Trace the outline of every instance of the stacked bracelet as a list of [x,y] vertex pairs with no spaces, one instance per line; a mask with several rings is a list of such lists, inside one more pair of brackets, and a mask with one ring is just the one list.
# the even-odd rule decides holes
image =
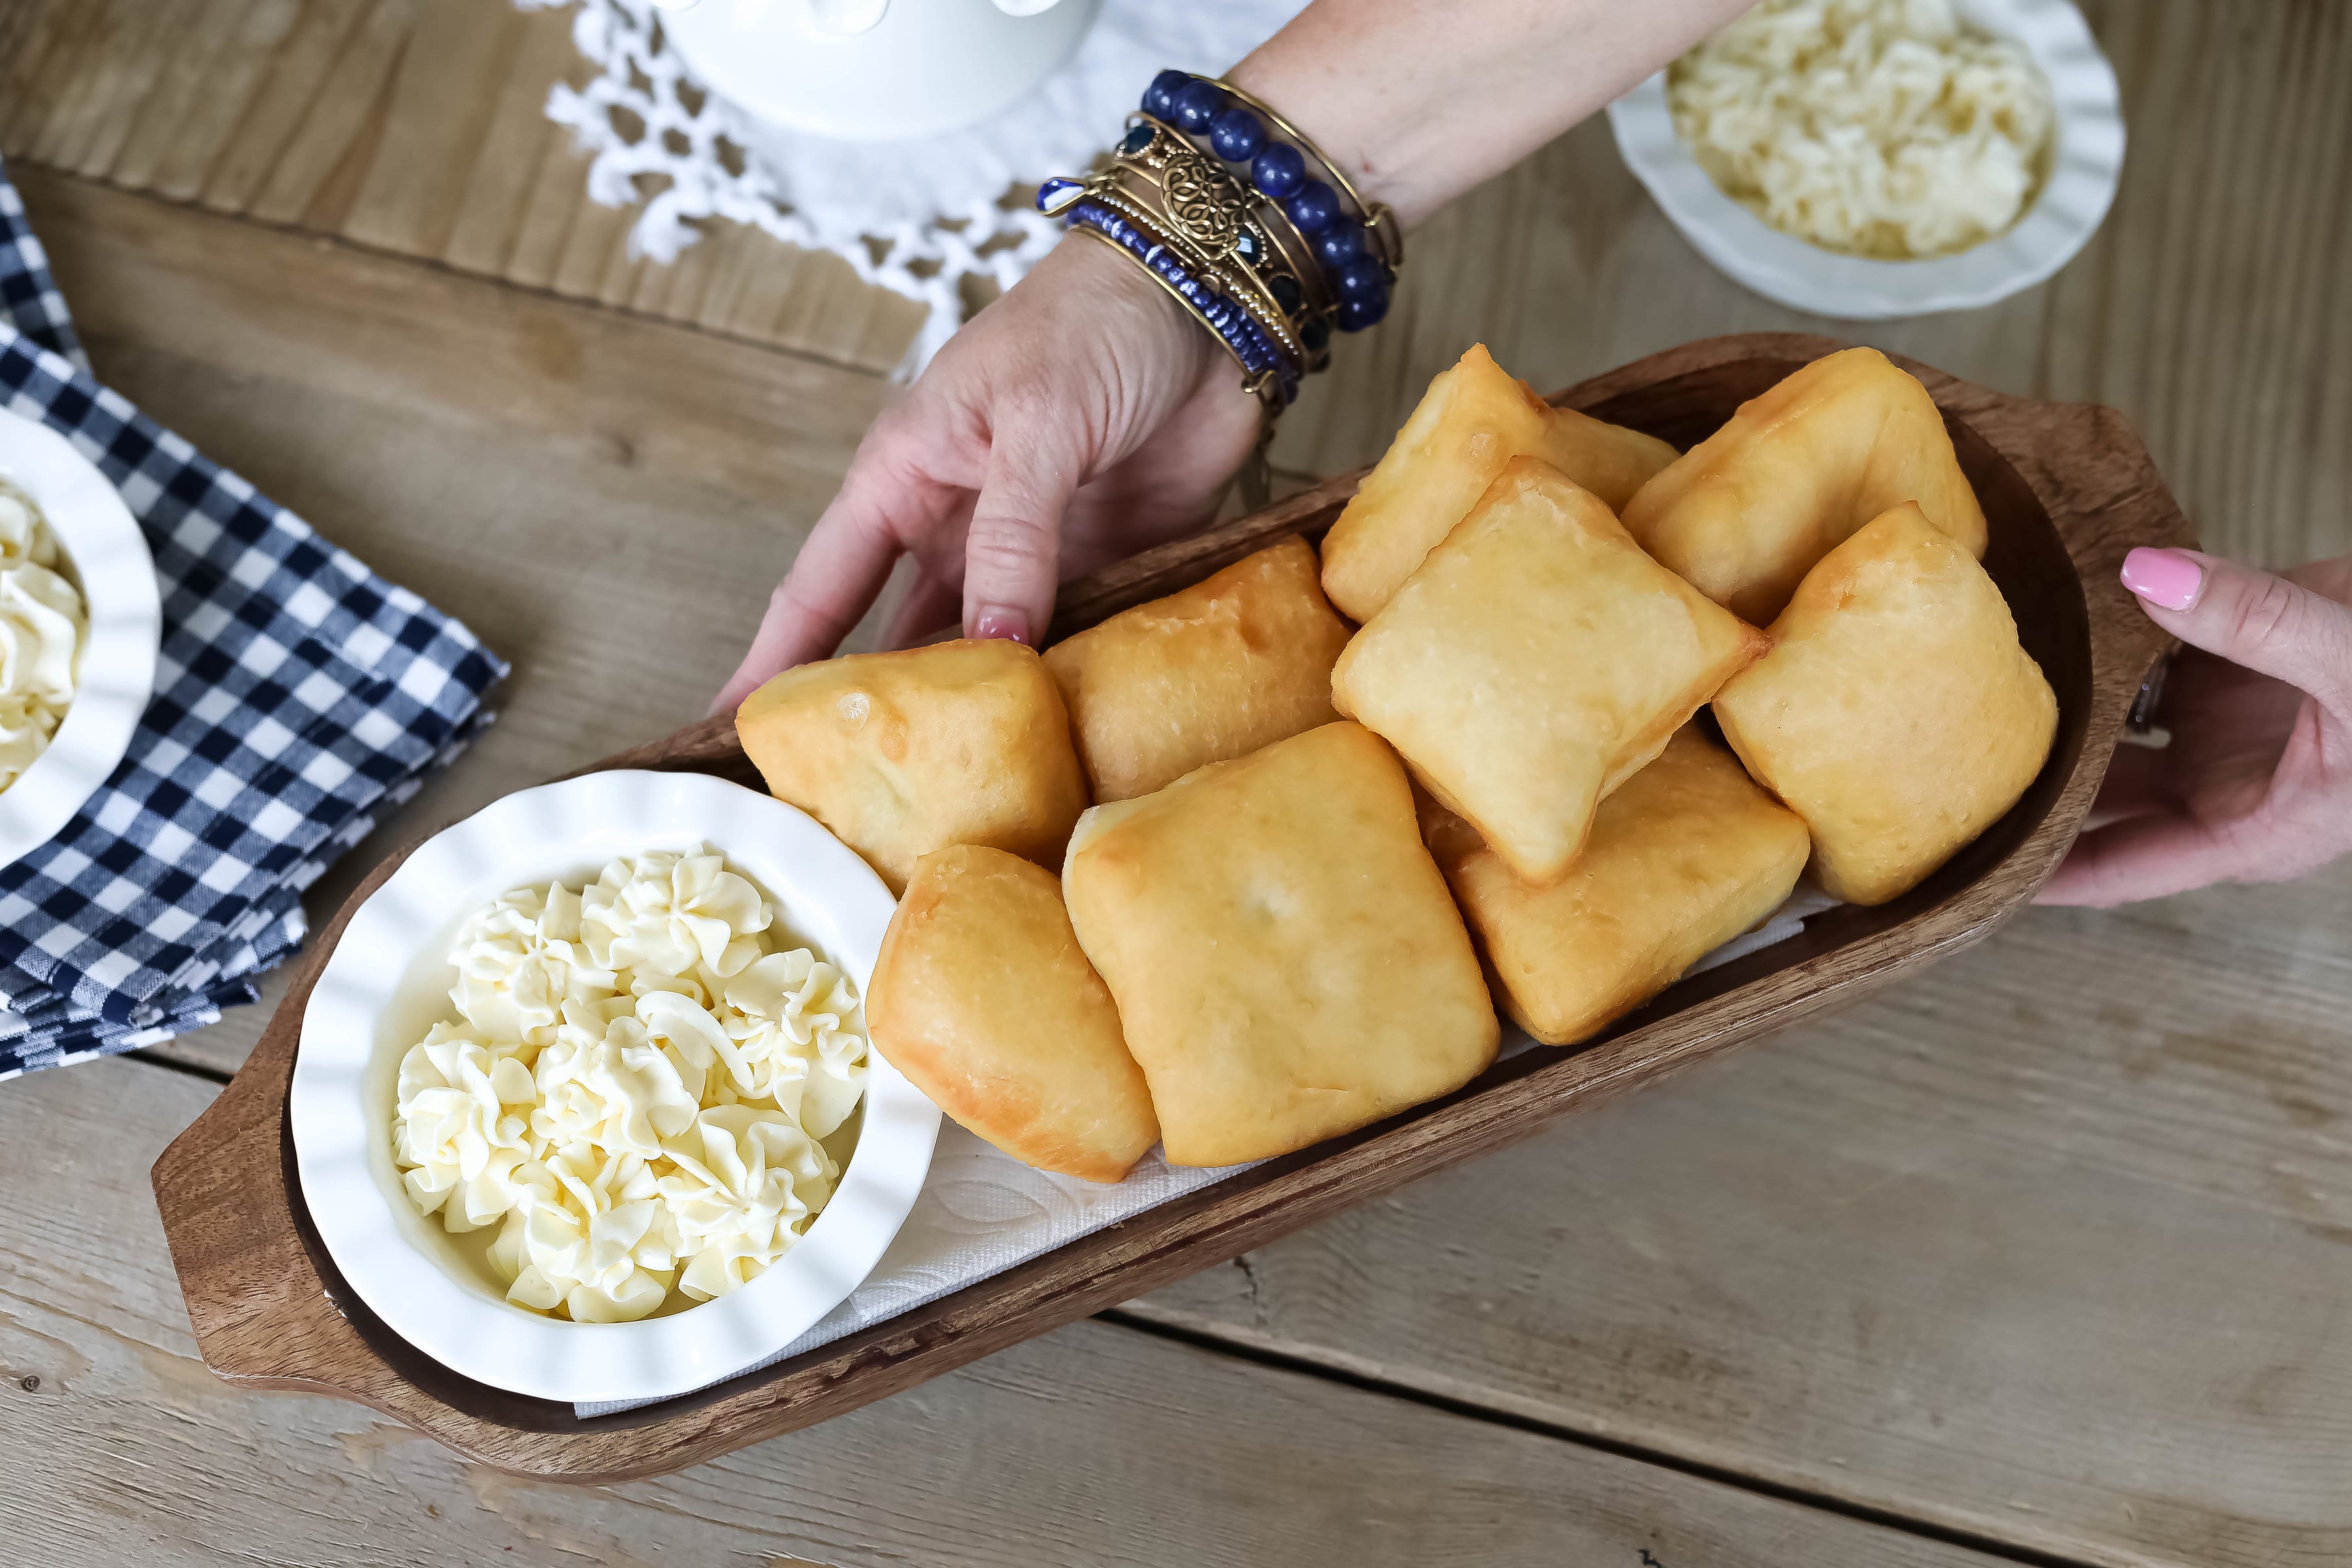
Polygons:
[[1361,331],[1384,316],[1402,247],[1398,226],[1386,207],[1364,202],[1346,174],[1269,108],[1222,81],[1171,70],[1157,76],[1106,168],[1089,179],[1052,178],[1038,191],[1037,208],[1129,256],[1196,315],[1243,367],[1245,385],[1276,414],[1295,396],[1303,374],[1325,368],[1330,331]]

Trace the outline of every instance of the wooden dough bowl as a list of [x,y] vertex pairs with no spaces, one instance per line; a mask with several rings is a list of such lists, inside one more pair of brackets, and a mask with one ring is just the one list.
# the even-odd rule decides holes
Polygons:
[[[360,1401],[488,1466],[535,1475],[596,1483],[670,1471],[847,1411],[1234,1256],[1446,1165],[1495,1150],[1568,1113],[1834,1006],[1978,940],[2027,902],[2078,833],[2143,679],[2166,640],[2116,583],[2122,555],[2135,544],[2190,545],[2193,537],[2141,444],[2113,410],[2010,397],[1906,362],[1937,398],[1991,526],[1988,565],[2059,699],[2059,731],[2045,770],[2008,816],[1918,889],[1884,908],[1843,908],[1810,921],[1801,935],[1677,985],[1591,1044],[1568,1051],[1537,1047],[1502,1062],[1454,1095],[1190,1194],[853,1336],[697,1394],[624,1414],[582,1420],[570,1406],[504,1392],[457,1376],[393,1336],[342,1283],[299,1200],[285,1111],[302,1012],[315,979],[353,910],[415,847],[389,855],[322,932],[265,1035],[232,1084],[157,1161],[152,1181],[197,1339],[214,1372],[239,1385],[325,1393]],[[1794,334],[1750,334],[1691,342],[1581,384],[1556,401],[1688,447],[1788,373],[1845,344]],[[1319,536],[1357,486],[1351,474],[1196,537],[1145,552],[1065,589],[1054,637],[1188,584],[1289,532]],[[706,772],[759,786],[724,717],[595,765]]]

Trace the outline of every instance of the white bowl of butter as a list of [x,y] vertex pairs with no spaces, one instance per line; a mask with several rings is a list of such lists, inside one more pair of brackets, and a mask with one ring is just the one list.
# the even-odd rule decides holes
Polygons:
[[820,826],[786,804],[704,774],[607,770],[509,795],[426,841],[355,911],[306,1006],[289,1105],[303,1200],[344,1282],[398,1335],[459,1374],[512,1392],[572,1403],[640,1401],[687,1393],[769,1359],[841,1303],[877,1264],[920,1193],[940,1113],[863,1040],[862,1000],[894,903],[877,876]]
[[[1676,123],[1668,71],[1661,71],[1610,107],[1610,122],[1624,161],[1680,232],[1717,268],[1756,292],[1796,309],[1839,319],[1887,319],[1984,306],[2049,279],[2086,244],[2105,216],[2119,184],[2125,137],[2116,79],[2079,10],[2067,0],[1927,0],[1929,13],[1950,13],[1960,37],[1906,36],[1919,14],[1898,0],[1781,0],[1730,24],[1731,48],[1703,46],[1676,68],[1713,70],[1707,124],[1765,150],[1792,229],[1805,227],[1797,208],[1818,190],[1822,209],[1864,208],[1853,245],[1833,249],[1823,232],[1849,227],[1834,220],[1813,224],[1820,244],[1768,222],[1764,193],[1737,198],[1710,174]],[[2047,84],[2050,127],[2016,216],[1987,232],[1979,215],[2019,203],[2015,162],[1998,136],[1977,137],[1987,166],[1972,169],[1963,144],[1906,144],[1886,157],[1867,122],[1873,115],[1910,122],[1922,100],[1954,106],[1961,121],[1997,113],[2016,85],[2000,83],[2002,61],[1968,44],[1969,37],[2004,41]],[[1864,239],[1896,233],[1940,237],[1932,254],[1859,254]],[[1853,24],[1845,44],[1804,30]],[[1953,113],[1916,115],[1948,133]],[[1757,101],[1737,101],[1743,81]],[[1724,143],[1709,148],[1721,167]],[[1961,103],[1974,89],[1983,103]]]
[[161,605],[152,554],[136,522],[106,477],[57,431],[0,410],[0,866],[9,865],[55,837],[121,763],[151,696],[161,634]]

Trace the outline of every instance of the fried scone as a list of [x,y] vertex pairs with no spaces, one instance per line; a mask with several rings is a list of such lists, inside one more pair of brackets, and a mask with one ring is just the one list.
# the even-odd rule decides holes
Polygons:
[[809,813],[871,864],[895,894],[902,890],[919,856],[950,845],[970,843],[1004,849],[1050,867],[1057,864],[1072,826],[1088,802],[1059,690],[1033,649],[1008,640],[958,640],[909,650],[845,657],[786,670],[747,697],[735,716],[739,738],[773,795]]
[[1193,586],[1121,613],[1049,648],[1043,657],[1068,707],[1079,753],[1097,802],[1118,801],[1150,793],[1205,763],[1240,757],[1281,739],[1336,720],[1329,695],[1329,671],[1349,633],[1317,584],[1317,556],[1304,540],[1293,536],[1228,567]]
[[920,858],[885,936],[866,1001],[870,1038],[884,1057],[957,1122],[1025,1164],[1103,1183],[1116,1183],[1160,1138],[1145,1078],[1126,1047],[1112,996],[1076,943],[1055,875],[1017,856],[979,846],[955,846]]
[[1147,1078],[1171,1163],[1211,1167],[1271,1157],[1350,1130],[1455,1089],[1492,1061],[1500,1032],[1467,932],[1419,835],[1407,774],[1387,746],[1359,725],[1335,721],[1235,761],[1206,766],[1152,795],[1094,808],[1074,834],[1063,880],[1077,939],[1115,996],[1129,1047]]
[[1471,508],[1513,457],[1540,456],[1614,510],[1622,506],[1651,477],[1676,459],[1675,448],[1653,437],[1546,404],[1531,388],[1503,372],[1481,343],[1433,381],[1414,411],[1328,533],[1322,547],[1322,584],[1331,602],[1358,623],[1368,621]]
[[2021,646],[2013,619],[1999,588],[1974,558],[1907,502],[1874,521],[1830,552],[1808,575],[1772,629],[1773,650],[1727,684],[1714,700],[1720,727],[1752,774],[1804,819],[1811,833],[1815,878],[1831,895],[1858,904],[1881,904],[1906,892],[2006,812],[2037,775],[2051,748],[2057,718],[2053,694],[2041,669]]
[[1581,850],[1597,805],[1661,752],[1673,733],[1729,678],[1769,647],[1768,640],[1643,553],[1603,503],[1538,459],[1517,458],[1377,616],[1348,645],[1333,672],[1335,706],[1391,742],[1438,801],[1470,822],[1518,877],[1541,885],[1559,879]]
[[1807,572],[1829,551],[1865,523],[1904,501],[1916,501],[1930,521],[1975,556],[1982,557],[1987,537],[1984,515],[1957,461],[1950,436],[1932,398],[1917,380],[1871,348],[1853,348],[1814,361],[1741,406],[1723,427],[1643,486],[1622,511],[1626,528],[1651,554],[1742,618],[1761,626],[1779,615]]
[[1807,862],[1811,843],[1803,822],[1753,783],[1731,753],[1685,725],[1660,755],[1600,805],[1586,849],[1564,879],[1549,888],[1533,887],[1518,879],[1463,820],[1434,807],[1427,838],[1503,993],[1506,1010],[1528,1033],[1550,1045],[1583,1040],[1664,989],[1706,954],[1756,925],[1786,900]]

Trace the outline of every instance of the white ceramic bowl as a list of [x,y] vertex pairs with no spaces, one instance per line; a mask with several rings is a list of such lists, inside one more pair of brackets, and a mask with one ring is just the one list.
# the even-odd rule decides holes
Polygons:
[[662,19],[667,37],[696,78],[738,108],[778,126],[840,140],[886,142],[947,134],[979,123],[1021,102],[1070,58],[1095,20],[1099,0],[703,0],[669,9]]
[[703,774],[608,770],[508,795],[425,843],[353,914],[307,1005],[290,1089],[289,1118],[302,1194],[327,1249],[350,1287],[398,1335],[457,1373],[499,1388],[564,1402],[633,1401],[677,1395],[733,1373],[782,1349],[847,1297],[877,1264],[919,1194],[931,1158],[940,1112],[903,1077],[870,1050],[862,1128],[835,1192],[801,1240],[766,1272],[729,1294],[665,1316],[623,1324],[583,1324],[541,1317],[507,1303],[490,1274],[404,1196],[391,1153],[391,1129],[398,1060],[449,1007],[447,950],[462,921],[502,891],[554,879],[590,880],[612,857],[707,842],[767,892],[783,926],[847,973],[865,994],[894,902],[866,863],[801,811],[750,790]]
[[2048,279],[2079,251],[2104,220],[2118,185],[2126,140],[2116,79],[2081,14],[2068,0],[1958,0],[1956,8],[1966,24],[2023,46],[2050,81],[2056,118],[2051,172],[2032,206],[2009,230],[1963,252],[1919,260],[1883,260],[1842,255],[1780,232],[1717,186],[1675,132],[1667,103],[1664,71],[1609,107],[1612,128],[1625,162],[1678,229],[1721,271],[1759,294],[1800,310],[1841,319],[1886,319],[1984,306]]
[[37,503],[69,559],[89,613],[89,638],[82,653],[78,690],[47,749],[0,795],[0,868],[10,864],[53,838],[121,763],[152,694],[161,632],[161,605],[152,557],[142,533],[111,483],[61,435],[38,423],[0,410],[0,476]]

